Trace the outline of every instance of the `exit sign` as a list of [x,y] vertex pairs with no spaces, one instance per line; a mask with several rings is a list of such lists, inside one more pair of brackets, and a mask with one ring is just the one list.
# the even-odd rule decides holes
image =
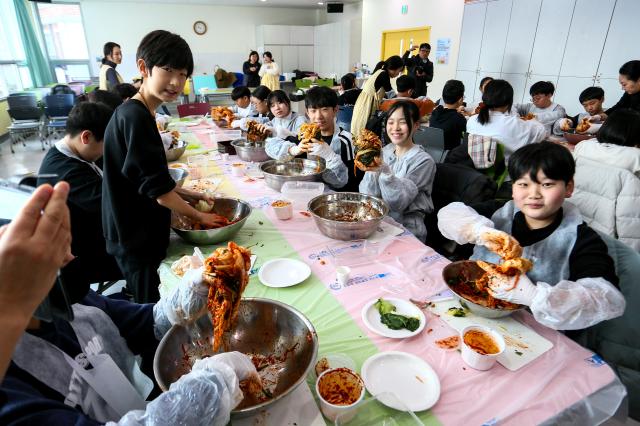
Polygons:
[[401,8],[401,14],[406,15],[408,12],[408,5],[402,5]]

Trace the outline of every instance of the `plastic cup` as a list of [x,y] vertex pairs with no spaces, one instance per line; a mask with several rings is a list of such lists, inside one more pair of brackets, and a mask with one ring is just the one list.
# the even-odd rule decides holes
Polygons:
[[[337,368],[328,370],[320,374],[316,382],[316,392],[319,397],[321,411],[326,418],[333,422],[339,415],[345,422],[356,415],[355,407],[364,399],[365,391],[365,385],[361,378],[354,371],[347,368]],[[343,392],[335,392],[336,388]]]
[[228,161],[229,159],[229,154],[225,152],[221,154],[222,161]]
[[231,168],[232,174],[232,175],[236,177],[240,177],[244,176],[245,172],[245,167],[243,163],[233,163]]
[[292,218],[293,214],[293,208],[292,203],[286,200],[277,200],[272,203],[271,206],[275,213],[277,218],[280,220],[287,220]]
[[[497,360],[497,357],[504,352],[506,345],[503,336],[495,330],[491,328],[479,325],[470,325],[463,329],[460,336],[461,340],[461,355],[466,364],[475,369],[480,370],[488,370],[493,367]],[[465,335],[471,331],[479,331],[491,339],[498,347],[498,352],[489,354],[487,353],[482,353],[470,347],[464,340]]]
[[346,266],[339,266],[335,268],[337,282],[343,286],[344,286],[348,283],[351,270],[352,269]]

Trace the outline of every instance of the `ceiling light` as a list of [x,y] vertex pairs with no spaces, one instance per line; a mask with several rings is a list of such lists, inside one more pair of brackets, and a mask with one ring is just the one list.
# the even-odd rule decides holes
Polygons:
[[316,3],[319,5],[323,5],[325,3],[321,2]]

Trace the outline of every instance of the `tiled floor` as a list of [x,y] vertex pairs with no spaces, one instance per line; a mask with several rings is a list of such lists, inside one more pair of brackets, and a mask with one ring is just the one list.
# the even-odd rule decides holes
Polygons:
[[37,173],[41,162],[46,152],[42,150],[40,141],[35,138],[31,138],[26,143],[26,147],[21,144],[14,145],[15,154],[12,154],[10,150],[10,140],[4,140],[0,145],[0,179],[5,179],[18,174],[24,174],[30,172]]

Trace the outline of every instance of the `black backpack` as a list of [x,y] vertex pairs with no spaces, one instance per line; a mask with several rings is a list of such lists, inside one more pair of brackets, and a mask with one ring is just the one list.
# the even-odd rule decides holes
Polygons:
[[383,147],[387,144],[386,141],[386,132],[385,128],[387,116],[387,112],[381,110],[377,110],[368,120],[365,126],[366,129],[371,131],[375,133],[381,139]]

